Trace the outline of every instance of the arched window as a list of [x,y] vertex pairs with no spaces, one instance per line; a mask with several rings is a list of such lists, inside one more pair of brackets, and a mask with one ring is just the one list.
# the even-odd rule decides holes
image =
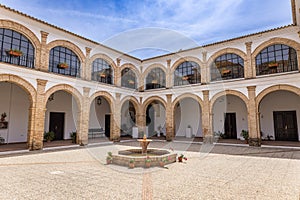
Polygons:
[[121,75],[121,85],[124,87],[133,88],[131,89],[136,89],[136,76],[134,72],[130,68],[126,68],[122,70]]
[[98,81],[103,83],[112,84],[113,84],[113,70],[112,66],[105,61],[105,60],[98,58],[94,60],[92,66],[92,80]]
[[49,71],[52,72],[65,75],[77,77],[80,77],[80,61],[77,55],[71,50],[65,47],[60,46],[56,46],[50,50],[49,63]]
[[241,57],[237,55],[232,53],[227,53],[229,54],[224,54],[215,59],[211,67],[211,81],[225,80],[229,79],[242,78],[244,77],[244,61]]
[[23,35],[13,30],[9,29],[0,28],[0,46],[1,50],[0,55],[0,61],[3,62],[17,65],[24,66],[30,68],[34,68],[35,52],[35,50],[31,42]]
[[191,61],[188,61],[181,63],[176,69],[174,73],[174,84],[175,86],[191,84],[201,83],[201,81],[200,66],[196,63]]
[[267,47],[260,52],[256,57],[256,75],[262,75],[269,74],[286,72],[293,71],[297,70],[297,54],[295,50],[293,48],[283,44],[275,44],[277,45],[272,45]]
[[148,74],[146,78],[146,90],[150,89],[163,88],[165,87],[166,80],[165,73],[161,68],[153,68]]

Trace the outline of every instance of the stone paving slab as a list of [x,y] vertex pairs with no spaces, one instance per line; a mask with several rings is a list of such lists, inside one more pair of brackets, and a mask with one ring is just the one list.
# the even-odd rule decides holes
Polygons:
[[[133,148],[125,145],[113,145],[62,151],[30,154],[0,158],[0,171],[1,199],[120,199],[124,200],[147,199],[246,199],[292,199],[299,200],[300,188],[300,159],[290,159],[298,156],[299,151],[292,152],[288,151],[257,149],[252,151],[247,148],[238,149],[230,147],[225,147],[218,150],[215,146],[212,151],[238,152],[242,155],[230,155],[222,153],[214,153],[191,151],[184,151],[185,145],[178,144],[179,148],[173,151],[180,153],[184,153],[188,158],[187,162],[170,164],[165,168],[155,168],[151,169],[137,168],[131,170],[125,167],[104,164],[106,155],[109,150],[115,152],[120,149]],[[171,145],[163,144],[167,148],[176,147]],[[190,148],[201,149],[198,145]],[[152,149],[159,145],[154,143]]]

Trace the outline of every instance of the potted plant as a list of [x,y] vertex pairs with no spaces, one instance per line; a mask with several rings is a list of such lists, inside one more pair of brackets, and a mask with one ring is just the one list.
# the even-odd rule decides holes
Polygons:
[[5,121],[6,115],[7,117],[6,112],[5,112],[1,114],[1,120],[2,122]]
[[113,152],[108,152],[108,154],[106,158],[106,162],[107,164],[111,164],[113,160],[112,153]]
[[245,139],[246,143],[248,143],[249,136],[249,132],[246,130],[242,130],[240,135]]
[[7,50],[7,54],[9,54],[11,56],[18,57],[22,55],[22,51],[21,51],[17,49],[9,49],[11,50]]
[[130,159],[129,162],[129,168],[132,169],[135,167],[135,160],[134,159]]
[[60,63],[58,64],[58,68],[60,68],[64,69],[68,68],[68,64],[64,62],[65,63]]
[[276,61],[272,61],[268,63],[268,66],[269,68],[278,67],[278,63]]
[[164,167],[166,163],[167,164],[169,160],[169,157],[165,157],[164,159],[163,157],[159,163],[160,167]]
[[44,135],[44,139],[48,142],[49,142],[55,139],[55,133],[52,131],[48,131],[50,132],[45,132]]
[[178,162],[183,162],[183,160],[187,160],[187,159],[182,153],[179,157],[178,155]]
[[273,136],[268,134],[267,137],[268,141],[271,141],[271,138],[273,138]]
[[147,156],[145,160],[145,167],[148,168],[151,166],[151,160],[149,156]]
[[71,131],[70,136],[72,140],[72,143],[76,143],[76,134],[78,133],[74,132],[72,132]]

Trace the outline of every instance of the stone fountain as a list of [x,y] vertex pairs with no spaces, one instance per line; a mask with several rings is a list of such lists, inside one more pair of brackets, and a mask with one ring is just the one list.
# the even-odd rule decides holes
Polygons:
[[169,164],[175,162],[176,162],[176,160],[177,154],[169,150],[163,149],[155,149],[153,148],[149,149],[147,148],[150,143],[152,140],[151,139],[147,139],[146,135],[144,135],[143,139],[137,139],[137,140],[140,144],[141,148],[134,149],[130,149],[118,151],[118,154],[113,154],[112,156],[113,160],[112,163],[118,165],[124,166],[128,166],[130,161],[130,160],[134,159],[135,167],[144,167],[146,159],[151,159],[151,167],[155,166],[159,166],[159,163],[163,160],[167,160],[165,164]]

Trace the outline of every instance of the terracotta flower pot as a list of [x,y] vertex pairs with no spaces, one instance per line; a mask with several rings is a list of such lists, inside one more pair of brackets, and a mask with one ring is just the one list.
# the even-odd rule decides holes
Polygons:
[[182,157],[178,157],[178,162],[182,162],[183,158]]
[[146,162],[145,166],[147,167],[145,168],[150,168],[151,164],[150,162]]
[[160,167],[164,167],[165,163],[163,162],[161,162],[159,163]]
[[129,168],[132,169],[135,167],[134,163],[129,163]]

